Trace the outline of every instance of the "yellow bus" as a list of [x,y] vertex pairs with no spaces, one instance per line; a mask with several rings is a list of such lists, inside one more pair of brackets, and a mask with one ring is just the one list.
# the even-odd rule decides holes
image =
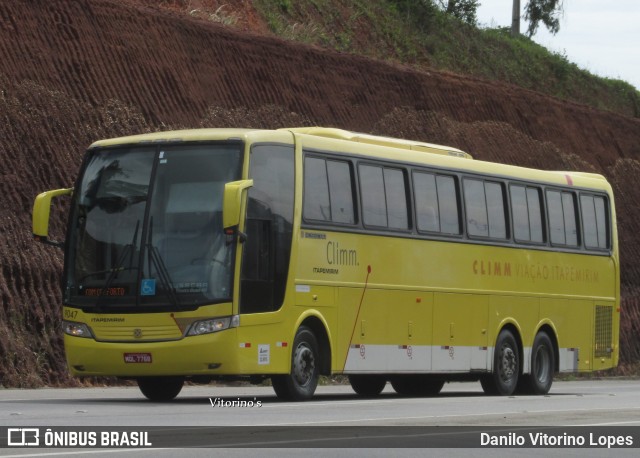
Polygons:
[[[74,376],[113,376],[136,379],[143,394],[151,400],[166,401],[178,395],[186,379],[201,382],[239,377],[259,383],[269,377],[278,397],[295,401],[313,397],[320,375],[346,374],[356,394],[376,397],[389,382],[400,396],[435,395],[450,380],[476,380],[487,394],[548,393],[556,372],[587,372],[616,367],[619,355],[620,286],[618,249],[612,188],[602,176],[588,173],[542,171],[474,160],[466,152],[443,146],[317,127],[272,130],[206,129],[163,132],[99,141],[89,147],[74,188],[47,191],[35,199],[32,230],[37,240],[64,247],[63,331],[67,365]],[[65,242],[53,242],[47,234],[52,197],[72,195]]]

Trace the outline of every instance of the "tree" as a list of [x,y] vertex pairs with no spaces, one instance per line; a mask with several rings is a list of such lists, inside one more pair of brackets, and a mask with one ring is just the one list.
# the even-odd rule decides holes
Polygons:
[[[559,31],[560,27],[559,17],[563,12],[563,4],[564,0],[529,0],[526,4],[524,10],[525,10],[524,19],[529,22],[527,33],[529,37],[535,35],[541,22],[554,35]],[[512,36],[516,36],[520,34],[520,0],[513,0],[512,17],[512,25],[511,30]]]
[[480,0],[438,0],[440,7],[447,13],[469,24],[473,25],[477,24],[477,9],[480,3]]

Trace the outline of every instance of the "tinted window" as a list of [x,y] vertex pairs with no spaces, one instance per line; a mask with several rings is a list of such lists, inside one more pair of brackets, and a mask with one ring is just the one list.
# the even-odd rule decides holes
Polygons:
[[461,234],[461,225],[460,220],[458,191],[455,178],[448,176],[437,176],[436,181],[437,185],[441,228],[441,232],[449,234]]
[[546,191],[547,199],[547,204],[550,233],[550,239],[553,244],[565,244],[564,217],[560,192],[556,191]]
[[366,226],[384,227],[394,229],[407,229],[409,226],[407,205],[406,182],[404,172],[399,169],[368,165],[360,165],[359,170],[362,201],[363,221]]
[[606,206],[604,198],[600,196],[585,195],[581,195],[580,199],[584,234],[584,243],[587,248],[608,249],[608,227],[606,215]]
[[529,215],[529,220],[531,236],[531,241],[540,243],[544,242],[544,236],[542,218],[541,193],[539,188],[527,188],[527,200]]
[[326,165],[329,182],[329,189],[331,209],[331,218],[333,222],[351,224],[355,223],[353,200],[353,191],[350,165],[346,162],[329,160]]
[[279,309],[283,303],[291,250],[294,197],[294,156],[292,147],[272,145],[257,145],[252,148],[250,160],[250,176],[254,181],[253,187],[249,189],[248,197],[246,227],[247,238],[243,248],[240,313],[266,312]]
[[225,183],[240,179],[243,146],[238,142],[214,142],[212,143],[102,148],[89,151],[86,163],[74,194],[65,269],[66,274],[65,301],[70,304],[89,307],[95,305],[132,311],[138,306],[183,308],[192,309],[199,305],[231,301],[235,259],[235,246],[227,244],[222,228],[222,203]]
[[547,199],[548,215],[550,231],[550,238],[552,243],[562,245],[577,246],[578,242],[578,238],[576,220],[576,215],[573,192],[563,192],[552,190],[546,191]]
[[479,180],[464,179],[464,189],[466,210],[467,228],[469,235],[476,236],[480,236],[489,237],[489,230],[487,218],[487,212],[484,186],[483,182]]
[[329,188],[325,160],[311,157],[306,157],[304,163],[305,167],[304,176],[304,215],[306,219],[325,221],[330,221],[331,214],[330,207]]
[[608,233],[609,235],[608,213],[606,209],[606,202],[604,197],[594,197],[594,201],[596,214],[596,219],[598,230],[598,247],[603,249],[610,248],[609,238]]
[[387,203],[388,223],[388,227],[395,229],[408,229],[407,199],[406,194],[404,173],[398,169],[384,168],[385,194]]
[[440,232],[440,223],[437,192],[435,175],[427,173],[413,172],[413,184],[414,190],[418,230],[423,231]]
[[360,165],[359,169],[362,203],[363,221],[365,225],[372,226],[387,227],[387,212],[383,173],[382,167],[366,165]]
[[538,188],[512,185],[510,189],[511,195],[511,206],[513,214],[514,236],[517,241],[532,242],[543,242],[542,218],[541,214],[540,195],[540,191]]
[[453,177],[421,172],[414,172],[413,179],[417,219],[417,226],[420,231],[439,232],[450,234],[460,234],[460,224],[458,208],[457,188]]
[[526,188],[523,186],[511,186],[510,190],[511,196],[511,204],[514,226],[513,224],[514,236],[517,241],[531,241],[531,236]]
[[489,236],[493,238],[507,238],[505,211],[503,188],[502,184],[491,182],[485,182],[485,192],[487,203],[487,210],[489,226]]
[[465,179],[464,183],[465,201],[467,216],[467,223],[469,235],[504,239],[507,238],[507,232],[504,193],[502,183],[484,181],[473,179]]
[[574,193],[564,192],[562,194],[562,201],[564,217],[566,242],[567,245],[578,246],[577,222],[575,204]]
[[303,211],[305,219],[350,224],[355,223],[353,200],[353,187],[349,163],[342,161],[326,160],[322,158],[306,157],[304,163],[304,198]]

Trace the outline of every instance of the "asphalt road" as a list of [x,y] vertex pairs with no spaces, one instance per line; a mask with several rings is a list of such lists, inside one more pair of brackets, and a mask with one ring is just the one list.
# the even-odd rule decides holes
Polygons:
[[[638,456],[638,449],[591,447],[610,435],[622,440],[631,434],[634,448],[640,446],[640,380],[555,381],[550,393],[545,396],[488,397],[483,394],[479,383],[448,383],[437,398],[405,398],[397,396],[389,385],[379,398],[364,399],[355,395],[348,386],[321,386],[312,401],[302,403],[280,402],[269,387],[250,387],[188,386],[172,403],[154,403],[145,400],[136,387],[20,390],[0,390],[0,436],[6,445],[8,428],[49,427],[54,431],[89,430],[129,427],[141,431],[152,430],[154,447],[121,449],[50,449],[18,447],[0,448],[0,456],[96,456],[132,454],[139,456],[297,456],[301,454],[315,456],[427,456],[512,456],[516,448],[519,456],[601,456],[612,454],[619,456]],[[531,434],[558,435],[560,441],[586,439],[586,447],[553,448],[519,447],[517,440],[533,441]],[[168,439],[174,434],[185,446],[178,449],[165,447]],[[224,453],[215,449],[189,449],[187,444],[225,446]],[[501,437],[510,448],[494,448],[491,443],[478,446],[483,441],[497,440]],[[238,446],[275,447],[279,448],[231,449]],[[461,445],[472,448],[447,449]]]

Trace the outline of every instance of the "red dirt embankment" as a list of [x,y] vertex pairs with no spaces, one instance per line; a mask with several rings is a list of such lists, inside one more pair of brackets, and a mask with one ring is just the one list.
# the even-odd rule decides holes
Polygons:
[[[640,290],[640,214],[637,207],[640,200],[640,121],[558,100],[512,86],[433,72],[424,72],[232,30],[208,22],[137,5],[134,0],[18,0],[0,3],[0,187],[3,203],[0,213],[0,295],[0,386],[29,386],[68,383],[59,328],[61,252],[31,242],[30,212],[33,198],[39,191],[72,185],[84,148],[96,139],[159,129],[207,126],[280,127],[288,125],[323,125],[447,144],[469,151],[477,158],[548,169],[571,169],[603,173],[615,186],[621,247],[623,287],[623,359],[627,362],[640,360]],[[54,230],[62,231],[62,211],[58,215]]]

